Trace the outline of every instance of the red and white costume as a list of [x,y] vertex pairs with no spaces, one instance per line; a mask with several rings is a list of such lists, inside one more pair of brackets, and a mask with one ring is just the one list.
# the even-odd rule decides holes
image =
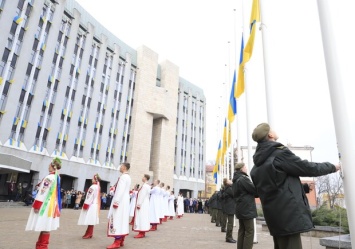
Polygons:
[[100,195],[100,190],[99,183],[93,183],[95,184],[91,185],[87,192],[85,201],[82,208],[79,218],[78,223],[78,225],[94,225],[99,224],[99,222],[100,200],[101,196]]
[[134,216],[134,213],[136,205],[137,195],[138,191],[135,190],[134,189],[130,195],[130,212],[129,216],[132,217]]
[[141,187],[138,192],[136,206],[134,217],[134,220],[133,231],[140,232],[148,232],[150,229],[150,221],[149,217],[150,205],[149,194],[150,196],[151,187],[146,183],[144,183]]
[[160,207],[159,209],[160,201],[160,189],[157,185],[150,190],[150,194],[149,213],[149,218],[150,224],[157,224],[161,222],[159,220],[160,216]]
[[131,183],[131,177],[127,173],[123,173],[119,178],[116,186],[114,196],[113,195],[111,206],[108,215],[108,223],[107,236],[109,237],[124,236],[129,234],[129,213],[130,197],[129,195]]
[[170,194],[169,198],[168,196],[168,203],[169,217],[171,218],[175,216],[175,211],[174,204],[175,196],[173,194]]
[[[27,231],[31,230],[38,231],[50,231],[59,229],[60,215],[60,208],[58,204],[57,178],[58,176],[53,172],[52,172],[44,178],[40,184],[35,200],[32,206],[25,230]],[[35,214],[34,209],[40,210]]]
[[178,196],[177,205],[177,212],[178,218],[182,216],[184,213],[184,201],[182,196],[180,195]]

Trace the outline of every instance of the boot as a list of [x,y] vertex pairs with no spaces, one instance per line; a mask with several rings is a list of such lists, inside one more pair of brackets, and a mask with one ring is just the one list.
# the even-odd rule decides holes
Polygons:
[[126,236],[122,236],[121,239],[121,241],[120,246],[123,247],[124,245],[124,241]]
[[173,216],[169,216],[171,217],[168,219],[173,220]]
[[157,229],[157,225],[156,224],[152,224],[152,226],[150,230],[151,231],[156,231]]
[[131,222],[130,221],[129,225],[134,225],[134,221],[135,217],[133,215]]
[[158,224],[162,224],[162,218],[159,219],[160,223]]
[[36,244],[36,249],[48,249],[49,240],[50,236],[50,233],[45,233],[41,232],[39,236],[38,240]]
[[133,237],[136,238],[144,238],[145,236],[145,232],[139,232],[139,234]]
[[106,248],[109,249],[113,249],[120,248],[121,244],[121,241],[122,237],[118,239],[115,238],[114,242],[112,243],[114,244],[112,244]]
[[92,225],[88,225],[87,229],[84,236],[81,238],[85,239],[89,239],[92,238],[93,234],[93,230],[94,226]]
[[168,216],[164,216],[163,221],[166,222],[167,222],[167,220]]

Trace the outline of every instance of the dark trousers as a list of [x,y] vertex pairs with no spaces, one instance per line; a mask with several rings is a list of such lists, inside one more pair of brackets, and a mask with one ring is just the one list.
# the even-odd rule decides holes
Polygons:
[[273,236],[274,244],[274,249],[302,249],[302,245],[301,238],[300,233],[286,236]]
[[232,236],[233,230],[234,218],[234,214],[230,215],[226,215],[227,224],[226,227],[227,227],[226,234],[226,239],[233,239],[233,234]]
[[221,209],[217,209],[217,210],[216,225],[219,226],[223,225],[222,224],[222,217],[223,213]]
[[[253,247],[254,231],[254,221],[253,219],[243,220],[239,219],[239,226],[237,244],[237,249],[250,249]],[[285,249],[287,248],[283,248],[281,249]]]
[[216,223],[217,221],[217,211],[219,211],[215,208],[211,208],[211,222],[212,222]]
[[227,221],[227,217],[228,215],[226,213],[222,212],[221,219],[221,230],[225,230],[226,229]]

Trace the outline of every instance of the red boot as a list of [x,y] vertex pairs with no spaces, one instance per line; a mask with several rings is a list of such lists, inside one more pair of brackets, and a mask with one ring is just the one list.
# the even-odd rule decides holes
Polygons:
[[124,241],[126,236],[122,236],[121,239],[121,241],[120,246],[123,247],[124,245]]
[[121,241],[122,237],[118,239],[115,239],[114,241],[112,245],[111,243],[111,245],[106,248],[108,249],[113,249],[120,248],[121,244]]
[[92,225],[88,225],[87,229],[84,236],[81,238],[85,239],[89,239],[92,238],[93,234],[93,230],[94,226]]
[[158,224],[162,224],[162,222],[163,218],[161,218],[159,219],[160,223]]
[[152,228],[151,226],[150,231],[156,231],[157,229],[157,224],[152,224]]
[[134,221],[135,217],[133,215],[131,222],[130,221],[129,225],[134,225]]
[[47,233],[41,232],[39,236],[38,240],[36,244],[36,249],[48,249],[49,240],[50,236],[50,233]]
[[173,220],[173,216],[169,216],[171,217],[168,219]]
[[133,237],[136,238],[144,238],[145,236],[145,232],[139,232],[139,234]]

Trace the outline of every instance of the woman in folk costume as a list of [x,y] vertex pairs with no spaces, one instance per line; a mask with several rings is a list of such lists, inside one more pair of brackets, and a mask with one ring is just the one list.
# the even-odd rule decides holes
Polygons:
[[136,184],[134,188],[130,193],[130,213],[129,215],[131,219],[130,225],[133,225],[134,224],[134,220],[133,219],[136,205],[137,195],[139,187],[139,184]]
[[149,181],[150,177],[148,174],[144,174],[143,178],[142,179],[143,184],[138,191],[136,206],[136,210],[135,211],[133,221],[134,219],[134,224],[132,230],[138,232],[140,233],[133,238],[141,238],[145,237],[145,232],[149,232],[150,228],[149,211],[149,200],[151,187],[149,186],[147,182]]
[[36,244],[36,249],[47,249],[49,243],[50,231],[55,230],[59,227],[59,219],[61,210],[60,179],[58,172],[59,169],[61,169],[61,160],[58,158],[54,158],[50,164],[48,169],[50,173],[40,182],[38,192],[32,206],[26,227],[25,231],[31,230],[40,231],[40,235]]
[[172,220],[173,220],[173,219],[175,215],[174,201],[175,201],[174,191],[172,191],[171,190],[170,195],[168,198],[168,210],[170,218],[168,219]]
[[184,202],[183,198],[182,193],[179,193],[177,203],[177,218],[181,218],[183,216],[184,212]]
[[100,187],[100,183],[101,179],[99,175],[95,174],[92,179],[92,184],[88,190],[86,196],[79,218],[78,223],[78,225],[86,225],[88,226],[86,231],[83,237],[81,238],[85,239],[89,239],[92,238],[93,234],[94,225],[99,224],[99,217],[101,202],[101,198],[100,194],[101,192]]
[[130,163],[122,163],[120,167],[120,172],[122,173],[117,182],[115,186],[114,194],[112,200],[110,209],[108,215],[108,225],[107,236],[115,238],[114,243],[107,247],[107,249],[113,249],[118,248],[124,246],[124,242],[125,236],[129,235],[129,209],[130,199],[129,195],[131,183],[131,177],[127,174],[130,167]]

